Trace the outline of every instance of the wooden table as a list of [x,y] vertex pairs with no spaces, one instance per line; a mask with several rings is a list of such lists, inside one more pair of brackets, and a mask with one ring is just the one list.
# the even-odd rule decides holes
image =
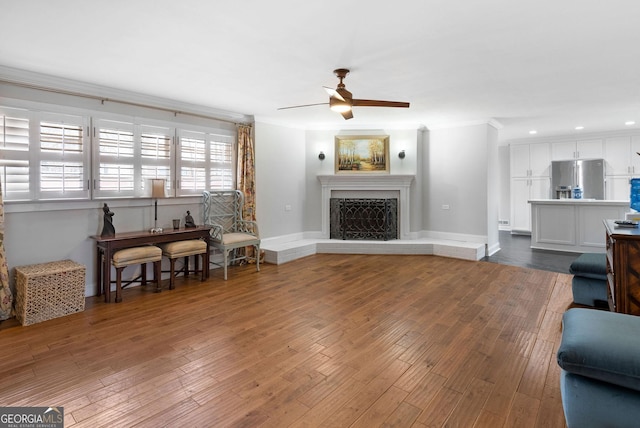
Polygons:
[[606,231],[608,298],[610,311],[636,315],[640,315],[640,228],[630,228],[618,227],[613,220],[604,220]]
[[113,236],[109,237],[104,237],[97,235],[91,237],[96,241],[97,247],[97,274],[98,294],[99,296],[104,289],[105,301],[110,303],[111,285],[111,260],[114,253],[118,250],[152,244],[151,245],[194,239],[203,239],[207,245],[207,250],[204,261],[205,277],[209,278],[209,261],[210,241],[209,243],[210,230],[210,226],[197,226],[193,228],[165,229],[159,233],[152,233],[148,231],[117,233]]

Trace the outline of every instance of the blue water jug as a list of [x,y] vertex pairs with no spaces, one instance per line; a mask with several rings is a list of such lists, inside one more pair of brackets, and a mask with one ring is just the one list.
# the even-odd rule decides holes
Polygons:
[[575,187],[573,190],[573,199],[581,199],[582,197],[582,189],[579,187]]
[[631,182],[630,191],[630,204],[631,208],[637,211],[640,211],[640,178],[633,178],[629,181]]

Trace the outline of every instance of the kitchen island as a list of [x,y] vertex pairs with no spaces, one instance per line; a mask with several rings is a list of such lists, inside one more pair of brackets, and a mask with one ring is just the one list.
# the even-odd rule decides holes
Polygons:
[[606,252],[606,236],[602,226],[604,219],[624,219],[627,212],[631,211],[629,201],[619,200],[569,199],[537,199],[530,200],[532,220],[531,248],[549,250],[583,253],[587,252],[600,253]]

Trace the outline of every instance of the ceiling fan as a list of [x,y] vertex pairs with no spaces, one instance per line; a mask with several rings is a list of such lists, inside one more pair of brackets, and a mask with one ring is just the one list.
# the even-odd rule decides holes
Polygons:
[[325,87],[324,88],[330,96],[329,103],[318,103],[279,108],[279,110],[329,104],[332,110],[338,112],[347,120],[353,118],[352,107],[394,107],[407,108],[411,105],[407,102],[402,102],[375,100],[354,99],[351,92],[346,89],[343,80],[349,72],[349,69],[341,68],[334,70],[334,74],[338,77],[340,81],[336,89]]

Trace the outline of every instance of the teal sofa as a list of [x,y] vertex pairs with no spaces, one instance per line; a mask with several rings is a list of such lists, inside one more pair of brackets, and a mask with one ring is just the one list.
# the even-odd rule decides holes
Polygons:
[[585,308],[573,308],[564,313],[562,339],[557,354],[557,360],[561,370],[560,386],[566,423],[569,428],[610,427],[640,427],[640,317]]

